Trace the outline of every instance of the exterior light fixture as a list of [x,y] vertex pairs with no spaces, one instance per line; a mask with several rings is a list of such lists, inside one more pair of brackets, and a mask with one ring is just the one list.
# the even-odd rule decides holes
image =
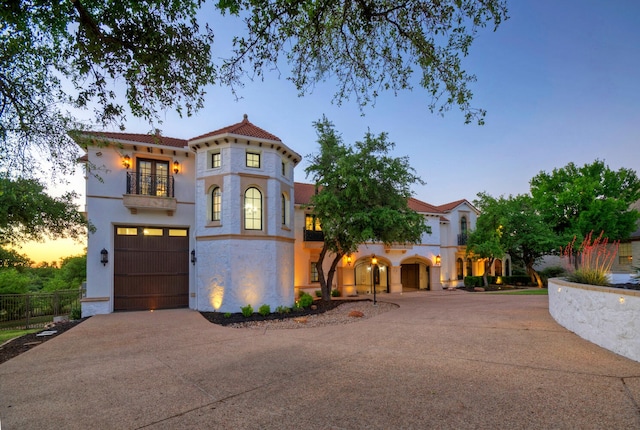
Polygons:
[[371,258],[371,264],[372,268],[371,272],[372,280],[371,278],[373,293],[374,299],[373,303],[375,307],[377,304],[376,296],[375,277],[375,271],[373,267],[377,266],[378,262],[377,258],[374,253]]
[[174,174],[178,174],[179,170],[180,164],[178,161],[174,161],[173,166],[173,168]]
[[194,266],[197,260],[196,256],[195,249],[191,251],[190,256],[190,261]]
[[352,260],[352,259],[351,255],[348,255],[346,259],[348,266],[351,266]]
[[128,154],[123,157],[122,163],[124,168],[129,169],[131,165],[131,160]]
[[436,266],[440,266],[441,262],[441,256],[438,254],[435,258],[435,264]]
[[100,252],[101,257],[100,260],[100,261],[105,267],[108,262],[108,252],[104,247]]

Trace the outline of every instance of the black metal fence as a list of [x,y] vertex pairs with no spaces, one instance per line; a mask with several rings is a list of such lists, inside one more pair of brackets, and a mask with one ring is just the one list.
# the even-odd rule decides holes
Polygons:
[[52,293],[20,294],[6,294],[0,295],[0,329],[33,328],[42,327],[53,320],[54,317],[64,315],[70,315],[75,308],[79,314],[82,289],[74,289],[72,290],[59,290]]

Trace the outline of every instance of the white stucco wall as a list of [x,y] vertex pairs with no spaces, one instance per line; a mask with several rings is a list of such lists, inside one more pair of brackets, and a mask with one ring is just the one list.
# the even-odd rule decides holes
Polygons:
[[294,302],[293,273],[293,243],[270,240],[243,240],[225,239],[225,240],[198,241],[198,252],[201,257],[197,263],[196,275],[198,288],[197,295],[197,309],[203,311],[240,312],[240,308],[250,303],[256,313],[260,305],[268,304],[273,312],[279,306],[292,306]]
[[[281,152],[282,143],[261,144],[233,138],[225,139],[220,138],[216,147],[203,145],[197,148],[196,160],[197,171],[195,185],[196,200],[195,209],[195,233],[197,258],[195,279],[196,289],[196,309],[203,311],[240,312],[241,308],[250,303],[256,313],[261,305],[268,304],[273,312],[279,306],[291,307],[294,303],[294,236],[293,201],[294,197],[292,164]],[[248,230],[243,227],[245,188],[254,186],[262,192],[262,230]],[[213,223],[209,218],[210,192],[213,185],[221,187],[221,220]],[[281,196],[284,191],[289,197],[289,225],[282,226]],[[246,167],[246,151],[260,154],[260,168]],[[214,151],[221,151],[221,167],[212,169],[208,160]],[[284,176],[282,172],[283,159],[289,164]]]
[[611,351],[636,361],[640,361],[640,291],[576,284],[556,278],[549,280],[548,292],[549,296],[549,311],[551,315],[559,324],[583,338]]
[[[187,151],[171,147],[164,147],[164,154],[159,154],[159,146],[154,148],[155,153],[150,153],[140,146],[137,152],[126,146],[113,146],[109,147],[89,147],[87,153],[90,162],[94,167],[87,179],[86,198],[86,209],[89,221],[95,228],[95,232],[89,233],[87,244],[87,281],[86,300],[82,304],[82,317],[113,312],[113,289],[114,225],[149,226],[172,226],[189,229],[193,238],[194,217],[194,199],[195,191],[193,186],[195,171],[193,154],[187,155]],[[126,170],[122,164],[122,158],[124,154],[130,155],[133,163],[136,156],[143,158],[154,158],[171,161],[177,159],[180,163],[180,171],[175,177],[174,188],[177,208],[171,217],[165,211],[154,211],[140,210],[134,215],[123,203],[123,196],[126,192]],[[106,266],[100,263],[100,251],[104,248],[109,252],[109,262]],[[190,282],[190,293],[195,291],[193,282]],[[191,308],[196,305],[193,297],[190,301]],[[191,238],[191,248],[194,242]]]

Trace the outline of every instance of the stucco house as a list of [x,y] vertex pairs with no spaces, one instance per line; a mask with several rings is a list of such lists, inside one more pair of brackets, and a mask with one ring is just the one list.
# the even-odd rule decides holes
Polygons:
[[[308,205],[314,186],[294,181],[294,170],[303,158],[276,136],[251,123],[246,115],[241,122],[186,140],[156,135],[101,132],[74,133],[73,138],[87,153],[80,159],[87,165],[86,188],[86,210],[88,219],[95,228],[88,236],[86,297],[82,301],[82,316],[122,311],[186,307],[203,311],[239,312],[241,306],[269,304],[273,310],[278,306],[291,306],[300,290],[318,290],[316,262],[322,243],[320,224],[311,216]],[[334,285],[344,295],[367,294],[375,287],[377,292],[399,293],[411,290],[434,290],[462,285],[464,275],[482,274],[482,265],[465,257],[466,232],[474,227],[479,213],[468,201],[462,199],[439,207],[411,198],[409,205],[423,215],[431,230],[418,245],[362,244],[358,252],[343,258]],[[380,263],[371,271],[370,258],[374,253]]]

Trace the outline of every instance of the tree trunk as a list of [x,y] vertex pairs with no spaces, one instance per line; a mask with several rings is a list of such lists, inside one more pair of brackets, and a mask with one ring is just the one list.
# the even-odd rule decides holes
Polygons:
[[328,272],[326,285],[322,290],[322,300],[326,302],[331,301],[331,289],[333,278],[335,274],[336,268],[338,263],[342,257],[341,253],[336,255],[332,263]]
[[337,254],[332,262],[329,270],[326,277],[325,276],[323,267],[323,263],[328,251],[327,247],[328,246],[324,245],[319,255],[319,258],[316,264],[316,266],[318,273],[318,278],[320,283],[322,296],[322,300],[326,302],[331,301],[331,288],[333,279],[337,265],[341,258],[342,258],[343,254],[339,253]]
[[542,288],[543,284],[542,280],[540,276],[534,268],[532,263],[527,262],[526,265],[526,270],[531,279],[532,282],[536,284],[538,288]]
[[489,285],[488,278],[488,274],[489,272],[494,259],[492,257],[491,259],[487,258],[485,261],[484,267],[483,280],[484,287],[487,288]]

